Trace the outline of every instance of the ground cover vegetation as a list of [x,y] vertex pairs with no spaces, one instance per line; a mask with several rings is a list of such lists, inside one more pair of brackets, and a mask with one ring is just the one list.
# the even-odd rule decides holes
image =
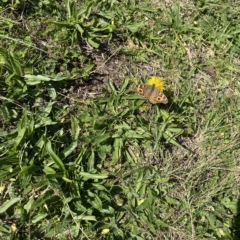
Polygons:
[[[95,0],[89,1],[5,0],[0,2],[0,102],[0,239],[196,239],[240,239],[240,207],[239,196],[240,176],[239,122],[240,116],[239,80],[240,72],[240,1],[181,1]],[[168,99],[168,104],[151,104],[131,90],[134,85],[143,84],[153,76],[161,78],[165,85],[164,93]]]

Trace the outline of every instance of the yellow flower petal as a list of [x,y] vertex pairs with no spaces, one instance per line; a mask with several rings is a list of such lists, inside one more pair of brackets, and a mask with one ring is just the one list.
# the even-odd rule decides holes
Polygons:
[[11,228],[12,232],[16,232],[17,230],[16,224],[14,222],[11,226]]
[[110,229],[103,229],[101,233],[102,234],[104,235],[105,234],[109,233]]
[[154,76],[152,77],[151,78],[147,80],[147,84],[150,85],[155,85],[155,87],[162,91],[165,89],[164,83],[162,79],[159,77]]
[[0,194],[2,194],[5,189],[5,186],[0,186]]

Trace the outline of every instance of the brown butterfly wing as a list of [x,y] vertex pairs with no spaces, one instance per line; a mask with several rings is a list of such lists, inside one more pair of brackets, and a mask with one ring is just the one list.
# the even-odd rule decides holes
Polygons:
[[137,86],[133,86],[133,91],[134,91],[140,95],[145,98],[148,98],[146,94],[146,85],[135,85]]
[[152,98],[148,100],[153,104],[160,103],[167,104],[168,102],[168,100],[164,93],[157,89],[157,90],[154,95],[153,98]]
[[133,87],[133,91],[137,92],[140,95],[145,98],[149,100],[150,103],[154,104],[158,103],[162,103],[166,104],[168,103],[168,99],[167,98],[164,94],[164,93],[160,91],[160,90],[155,87],[155,85],[138,85]]

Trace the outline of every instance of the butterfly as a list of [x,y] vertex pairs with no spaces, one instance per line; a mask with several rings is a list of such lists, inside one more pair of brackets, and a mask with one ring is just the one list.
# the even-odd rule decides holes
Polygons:
[[151,85],[144,84],[140,85],[133,86],[133,91],[134,91],[143,97],[147,99],[150,103],[155,104],[160,103],[167,104],[168,102],[168,100],[164,93],[157,88],[156,89],[155,84]]

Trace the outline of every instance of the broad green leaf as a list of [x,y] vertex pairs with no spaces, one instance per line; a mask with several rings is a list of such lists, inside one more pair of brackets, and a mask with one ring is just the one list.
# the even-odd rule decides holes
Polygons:
[[96,183],[92,183],[92,186],[98,190],[103,191],[107,191],[107,188],[103,185]]
[[44,213],[40,214],[42,213],[39,213],[33,217],[32,222],[33,223],[35,224],[36,223],[40,221],[48,216],[48,214],[46,213],[42,214]]
[[51,83],[47,83],[46,86],[47,90],[49,95],[52,100],[55,100],[57,96],[57,93],[55,89],[52,85]]
[[100,146],[100,147],[97,152],[98,156],[102,159],[100,160],[105,160],[107,156],[107,153],[110,153],[112,148],[110,145],[104,145]]
[[63,204],[67,204],[71,202],[73,199],[74,198],[70,197],[68,198],[64,198],[63,200]]
[[126,26],[132,33],[136,33],[137,32],[142,28],[145,26],[144,20],[143,22],[142,22],[131,24],[126,25]]
[[13,198],[3,203],[0,207],[0,213],[4,213],[5,212],[12,206],[16,203],[20,201],[21,198]]
[[96,217],[94,216],[87,216],[82,215],[74,217],[74,219],[79,220],[93,221],[97,221]]
[[43,110],[40,116],[39,117],[41,116],[43,118],[48,116],[52,111],[53,105],[57,102],[49,102],[45,108]]
[[134,191],[138,192],[141,187],[142,189],[143,183],[143,176],[144,172],[143,174],[143,169],[140,169],[137,173],[137,177],[136,181],[135,185],[136,183],[135,188],[136,190]]
[[95,141],[92,143],[96,144],[100,144],[110,138],[111,138],[111,135],[109,134],[104,134],[104,132],[102,136],[95,137],[93,140]]
[[36,165],[32,165],[30,166],[24,166],[20,172],[20,174],[19,172],[20,176],[25,176],[30,175],[41,169],[42,168]]
[[118,162],[121,157],[121,149],[123,145],[123,140],[120,138],[115,138],[113,146],[113,150],[112,159],[113,162]]
[[125,235],[123,231],[119,228],[115,228],[113,233],[115,234],[113,235],[117,237],[117,239],[124,239],[124,235]]
[[162,177],[164,178],[157,178],[155,182],[158,183],[164,183],[169,181],[169,177],[164,177],[166,178]]
[[170,197],[166,196],[165,198],[168,203],[171,204],[179,204],[179,201]]
[[221,203],[227,208],[231,210],[234,214],[237,214],[238,209],[237,208],[238,204],[238,200],[236,199],[232,200],[228,197],[223,197],[225,198],[221,199]]
[[82,70],[83,74],[86,74],[90,72],[95,66],[94,64],[88,64],[88,65],[83,67]]
[[117,91],[112,81],[109,80],[108,83],[109,88],[110,87],[112,93],[114,93],[114,95],[117,95]]
[[126,138],[131,139],[148,139],[150,138],[150,134],[147,132],[146,132],[142,134],[138,134],[137,132],[133,131],[127,131],[125,135]]
[[164,120],[167,120],[170,116],[168,112],[166,110],[160,109],[159,111],[161,116],[163,116]]
[[114,208],[113,208],[109,206],[108,205],[108,209],[103,209],[99,210],[101,213],[106,214],[113,215],[115,211]]
[[9,229],[6,228],[2,226],[0,226],[0,232],[3,233],[10,234],[11,231],[9,226]]
[[52,149],[51,143],[49,140],[46,145],[46,149],[52,160],[54,161],[58,168],[65,172],[66,170],[64,165],[60,158],[58,157]]
[[8,56],[9,57],[8,60],[10,61],[12,69],[16,75],[21,76],[22,76],[22,70],[19,62],[16,58],[12,52],[10,52]]
[[75,141],[73,142],[67,147],[62,151],[60,155],[62,159],[64,159],[70,155],[76,148],[78,144],[78,143],[79,142]]
[[57,75],[53,78],[47,76],[39,75],[34,75],[26,74],[25,76],[24,74],[25,81],[27,85],[35,85],[39,84],[43,82],[56,81],[60,81],[68,79],[69,78],[59,75]]
[[169,224],[168,224],[160,219],[158,218],[159,219],[155,219],[155,223],[159,226],[164,227],[166,228],[169,227]]
[[167,131],[171,132],[172,133],[182,134],[184,131],[183,129],[179,128],[175,127],[177,128],[169,126],[168,125]]
[[109,177],[108,175],[102,174],[93,174],[85,172],[80,172],[79,174],[83,177],[87,179],[105,179]]
[[100,198],[99,198],[96,194],[93,199],[92,197],[89,201],[89,202],[94,208],[99,210],[99,212],[102,208],[102,202]]
[[73,181],[69,179],[70,178],[62,177],[62,179],[66,182],[71,183]]
[[75,24],[74,26],[81,34],[81,36],[84,32],[84,29],[82,28],[80,24]]
[[216,217],[212,214],[208,214],[210,215],[206,215],[207,218],[212,229],[215,229],[216,227]]
[[33,150],[31,154],[29,155],[29,159],[31,160],[35,158],[42,150],[44,146],[46,137],[45,137],[44,133],[35,144],[35,147],[34,145]]
[[76,140],[77,140],[80,132],[79,121],[79,120],[72,115],[71,116],[71,134],[73,139]]
[[24,110],[23,115],[19,123],[17,128],[18,130],[18,135],[15,140],[15,146],[17,147],[23,139],[25,136],[27,129],[28,122],[27,115],[27,111],[25,111]]
[[92,149],[91,154],[88,158],[87,166],[87,170],[88,172],[92,172],[94,170],[94,166],[95,160],[94,162],[95,158],[95,154],[93,150]]
[[87,40],[89,44],[95,48],[99,48],[100,44],[96,39],[94,41],[92,38],[88,38]]
[[126,89],[129,83],[129,79],[128,78],[124,78],[124,79],[119,92],[120,94],[124,92]]
[[176,146],[184,149],[175,139],[171,132],[167,131],[164,133],[163,132],[163,136],[166,140],[168,142]]
[[35,129],[38,128],[45,126],[54,125],[58,123],[59,122],[53,121],[52,121],[50,117],[44,117],[40,115],[37,119],[38,122],[35,124]]
[[27,203],[28,204],[25,204],[23,208],[27,211],[28,214],[30,210],[31,210],[33,202],[34,202],[34,199],[32,198],[30,198]]
[[26,74],[28,75],[24,75],[24,79],[25,77],[26,84],[31,85],[35,85],[39,84],[43,81],[49,81],[52,79],[50,78],[45,76],[39,75],[32,75]]
[[43,170],[46,175],[48,175],[51,174],[49,175],[56,174],[56,171],[52,168],[48,166],[44,166],[44,169]]

